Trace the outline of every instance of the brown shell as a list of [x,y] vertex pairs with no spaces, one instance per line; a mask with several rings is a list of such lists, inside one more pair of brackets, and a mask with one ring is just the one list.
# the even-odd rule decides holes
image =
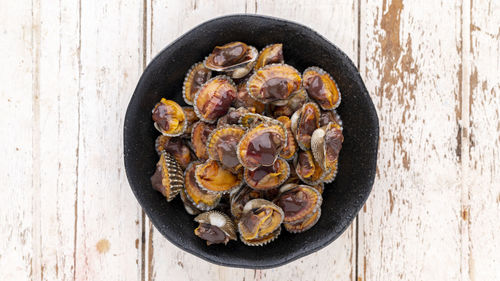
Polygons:
[[338,124],[332,122],[327,125],[323,127],[316,129],[313,134],[311,140],[311,149],[315,159],[322,165],[325,170],[329,170],[333,169],[337,162],[344,138],[341,129]]
[[180,193],[180,196],[183,203],[185,209],[188,214],[192,215],[196,215],[201,213],[202,211],[198,209],[194,205],[187,197],[184,189],[182,189]]
[[239,124],[239,119],[244,115],[250,113],[250,112],[247,108],[243,107],[240,107],[236,109],[234,108],[230,108],[227,113],[227,114],[217,120],[217,127],[221,127],[227,125],[235,125]]
[[265,108],[265,104],[258,101],[251,97],[248,92],[247,85],[247,80],[246,80],[238,84],[236,97],[233,103],[233,106],[237,108],[242,107],[246,108],[251,112],[260,114],[264,112]]
[[253,199],[262,198],[265,192],[253,189],[246,185],[243,185],[240,189],[236,190],[230,194],[230,199],[231,213],[236,220],[240,219],[243,212],[244,207],[247,202]]
[[293,233],[300,233],[310,229],[311,228],[318,222],[321,215],[321,208],[320,208],[309,217],[302,221],[297,222],[293,223],[285,223],[284,221],[283,225],[288,232]]
[[[325,186],[324,182],[321,182],[315,185],[311,185],[311,187],[315,189],[321,194],[323,194],[323,193]],[[323,180],[325,180],[324,178]]]
[[196,181],[201,188],[209,192],[216,193],[227,193],[241,186],[243,182],[243,171],[236,174],[234,174],[229,170],[224,168],[218,161],[212,160],[208,160],[204,163],[199,165],[198,164],[195,170],[195,175]]
[[267,116],[255,113],[246,113],[241,116],[239,120],[239,124],[243,126],[243,127],[250,128],[254,127],[262,123],[272,124],[273,123],[279,124],[281,123],[276,123],[275,120]]
[[253,189],[265,191],[269,190],[276,189],[288,179],[290,172],[290,166],[285,160],[278,158],[273,165],[269,166],[261,166],[253,170],[247,169],[244,170],[244,177],[245,183]]
[[275,188],[279,186],[285,182],[288,177],[290,173],[290,168],[288,163],[284,160],[278,158],[273,165],[269,166],[263,166],[259,167],[254,170],[245,169],[244,174],[244,178],[246,183],[251,187],[258,190],[267,190]]
[[231,79],[226,76],[220,75],[211,79],[204,84],[195,95],[193,106],[196,114],[200,120],[210,123],[215,123],[218,118],[226,114],[236,96],[236,87]]
[[207,211],[212,209],[216,207],[220,200],[222,195],[208,192],[201,188],[196,181],[195,172],[196,167],[202,163],[198,161],[190,163],[184,174],[185,192],[186,198],[198,209],[203,211]]
[[237,149],[238,154],[237,155],[241,164],[248,169],[253,170],[258,167],[263,166],[270,166],[274,163],[282,149],[286,144],[286,130],[282,125],[261,123],[248,131],[242,138]]
[[226,244],[231,240],[237,240],[236,231],[236,226],[229,217],[225,214],[221,212],[213,210],[208,212],[203,213],[197,216],[194,220],[200,224],[194,231],[195,235],[207,241],[207,245],[223,243]]
[[325,175],[325,171],[319,163],[315,160],[311,151],[299,151],[297,159],[295,161],[295,169],[298,176],[301,180],[308,184],[313,185],[317,184],[322,181]]
[[187,125],[187,120],[184,112],[181,106],[175,102],[171,100],[167,100],[163,98],[155,106],[152,111],[152,118],[154,121],[154,127],[161,133],[166,136],[178,136],[184,133],[186,129]]
[[254,69],[257,70],[262,67],[269,64],[278,63],[284,63],[283,51],[282,49],[283,45],[280,43],[276,44],[269,45],[263,48],[259,54]]
[[183,85],[183,92],[182,90],[184,100],[187,104],[192,105],[196,94],[203,84],[209,80],[211,76],[211,70],[204,66],[203,62],[201,62],[193,65],[188,71],[185,78]]
[[337,124],[338,126],[342,128],[343,127],[343,123],[339,115],[336,110],[328,110],[324,111],[321,111],[319,123],[319,126],[322,127],[327,125],[332,122]]
[[252,70],[258,56],[258,52],[256,48],[248,45],[242,42],[231,42],[221,46],[216,46],[210,55],[205,59],[204,64],[206,68],[216,71],[220,71],[224,72],[233,78],[242,78]]
[[281,226],[278,228],[273,232],[266,236],[249,240],[245,239],[240,233],[240,238],[243,243],[248,246],[263,246],[273,241],[280,235],[281,231]]
[[303,86],[308,91],[309,97],[316,101],[322,109],[327,110],[334,109],[338,107],[340,103],[341,99],[341,95],[338,89],[337,85],[333,79],[327,72],[322,69],[318,67],[309,67],[304,71],[303,76]]
[[313,133],[319,126],[320,110],[316,104],[312,102],[310,102],[303,105],[302,108],[294,113],[291,119],[291,127],[300,148],[304,150],[309,150],[311,147],[311,138]]
[[193,126],[191,137],[192,148],[196,155],[200,160],[204,160],[208,159],[208,153],[206,147],[207,142],[209,136],[216,126],[213,124],[209,124],[202,121],[197,121]]
[[237,146],[240,140],[245,133],[245,131],[242,127],[235,125],[228,125],[221,127],[217,128],[213,131],[208,138],[207,147],[208,154],[210,159],[216,160],[220,162],[225,167],[233,171],[237,171],[241,166],[237,156]]
[[301,182],[300,178],[298,176],[295,168],[295,164],[292,163],[290,171],[290,174],[288,178],[285,182],[284,184],[288,184],[292,183],[297,184]]
[[302,89],[292,96],[287,100],[286,104],[282,105],[273,105],[271,104],[270,108],[271,108],[270,112],[274,117],[285,116],[292,117],[293,113],[300,109],[308,100],[309,99],[306,91],[302,88]]
[[276,204],[284,211],[284,222],[291,223],[302,221],[309,217],[320,208],[322,201],[322,196],[318,191],[310,186],[304,185],[290,185],[282,187],[282,192],[274,202]]
[[338,172],[338,161],[335,161],[335,163],[333,167],[326,173],[323,179],[324,183],[328,183],[333,182],[336,177],[336,176]]
[[186,168],[192,160],[193,158],[190,150],[183,139],[176,137],[171,137],[160,135],[156,140],[155,144],[156,152],[160,155],[165,151],[172,155],[181,167],[182,169],[186,169]]
[[285,147],[284,146],[279,156],[283,158],[283,159],[288,160],[293,159],[294,155],[295,156],[298,149],[298,146],[294,137],[293,133],[291,129],[291,120],[286,116],[281,116],[276,119],[276,120],[280,122],[284,125],[287,130],[287,143]]
[[256,71],[249,79],[247,83],[248,93],[255,99],[263,103],[276,103],[287,104],[286,100],[301,89],[301,77],[299,72],[291,66],[284,64],[271,64],[263,67]]
[[239,230],[241,239],[252,244],[262,244],[262,242],[268,241],[276,237],[270,237],[276,230],[280,228],[283,221],[284,215],[283,210],[278,206],[271,202],[264,199],[254,199],[248,202],[247,202],[243,210],[243,214],[238,224],[238,230]]
[[185,131],[182,135],[183,138],[190,138],[193,126],[199,119],[195,112],[193,107],[189,106],[184,106],[186,107],[182,107],[185,113],[187,121],[187,126]]
[[154,174],[152,175],[151,180],[152,188],[162,193],[167,199],[167,201],[173,200],[178,193],[182,190],[184,181],[183,177],[183,173],[181,168],[174,158],[169,154],[167,152],[163,152],[160,157]]

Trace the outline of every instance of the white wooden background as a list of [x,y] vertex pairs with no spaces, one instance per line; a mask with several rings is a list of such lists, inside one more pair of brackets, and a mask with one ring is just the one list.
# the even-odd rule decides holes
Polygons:
[[[378,1],[364,0],[347,1],[183,0],[63,0],[0,0],[0,189],[0,280],[7,280],[401,280],[500,280],[500,0],[431,1],[389,0]],[[180,250],[162,238],[142,212],[128,185],[123,167],[122,146],[122,125],[127,104],[143,69],[156,53],[177,37],[205,20],[230,13],[255,13],[276,16],[296,21],[311,27],[342,48],[357,65],[377,108],[380,121],[380,141],[376,181],[370,198],[354,223],[340,238],[323,250],[285,266],[270,270],[242,270],[212,265]]]

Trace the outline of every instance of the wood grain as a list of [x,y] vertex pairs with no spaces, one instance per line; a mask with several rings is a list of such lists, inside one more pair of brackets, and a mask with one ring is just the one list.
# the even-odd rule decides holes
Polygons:
[[[500,248],[500,167],[500,2],[493,0],[451,1],[368,0],[350,1],[239,0],[223,1],[208,0],[62,1],[0,1],[0,110],[0,156],[1,186],[0,207],[0,275],[2,280],[354,280],[500,280]],[[285,266],[270,270],[242,270],[212,265],[180,250],[164,239],[144,216],[128,185],[122,166],[122,131],[124,113],[134,88],[147,62],[172,40],[206,20],[231,13],[257,13],[289,19],[309,26],[343,49],[358,65],[378,111],[380,122],[380,143],[376,182],[371,195],[358,220],[337,240],[323,250]]]
[[1,190],[0,203],[0,276],[6,280],[28,280],[35,277],[40,272],[36,270],[38,263],[38,237],[32,235],[39,226],[35,212],[38,198],[36,189],[39,182],[39,176],[38,155],[33,152],[39,133],[38,128],[31,126],[36,118],[34,109],[38,103],[38,81],[36,65],[38,58],[38,43],[37,30],[32,15],[32,1],[13,1],[3,3],[0,12],[0,63],[3,67],[0,77],[0,108],[3,112],[0,121],[0,134],[1,138],[0,153],[3,157],[0,161]]
[[467,164],[463,170],[465,201],[464,211],[468,215],[464,218],[466,225],[468,240],[466,255],[467,273],[470,280],[500,280],[500,238],[499,233],[500,225],[500,82],[500,2],[492,0],[488,1],[475,0],[470,3],[470,27],[469,37],[463,41],[469,43],[470,49],[464,62],[469,68],[469,88],[463,88],[468,99],[467,106],[463,111],[469,111],[469,120],[464,120],[463,143],[467,144],[462,151],[463,162]]
[[78,132],[79,124],[78,115],[74,112],[78,110],[79,72],[78,57],[79,39],[79,1],[71,1],[59,2],[51,1],[38,6],[41,25],[39,72],[40,80],[39,105],[39,128],[41,132],[39,142],[39,164],[42,170],[40,177],[40,211],[36,214],[40,219],[40,238],[42,280],[68,280],[73,278],[75,242],[75,219],[77,175],[76,171],[78,162]]
[[461,87],[461,7],[450,1],[426,1],[422,2],[393,0],[389,1],[361,1],[361,73],[376,105],[380,122],[380,141],[376,182],[373,191],[360,216],[359,245],[359,280],[461,280],[461,191],[460,139],[459,134]]
[[79,139],[77,158],[77,212],[75,217],[76,223],[76,266],[73,279],[78,280],[140,280],[140,252],[136,247],[136,239],[141,239],[140,210],[127,182],[123,165],[122,138],[124,113],[139,76],[142,71],[142,1],[81,1],[79,12],[80,21],[79,48],[76,54],[79,60],[79,91],[72,95],[78,99],[78,107],[74,109],[79,121],[78,133]]
[[[257,13],[281,17],[296,21],[309,26],[316,30],[341,47],[352,59],[357,60],[357,2],[341,1],[334,5],[328,1],[319,1],[314,5],[291,1],[235,1],[228,3],[224,3],[216,1],[194,1],[188,2],[174,1],[166,3],[162,1],[153,1],[148,8],[148,43],[149,47],[148,60],[171,41],[194,26],[214,17],[234,13]],[[310,278],[317,280],[355,280],[355,230],[353,225],[336,241],[328,247],[303,259],[273,270],[250,270],[236,269],[212,265],[178,249],[163,238],[150,223],[146,222],[147,241],[146,252],[146,280],[163,280],[173,276],[177,279],[186,280],[212,279],[217,280],[292,280]],[[324,17],[327,21],[317,21],[316,17]]]

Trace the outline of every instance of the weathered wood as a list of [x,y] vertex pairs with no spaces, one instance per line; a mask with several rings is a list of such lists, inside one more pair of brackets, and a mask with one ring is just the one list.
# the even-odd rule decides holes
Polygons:
[[464,96],[468,107],[463,108],[464,112],[469,112],[469,119],[462,122],[463,130],[462,152],[463,172],[463,190],[465,201],[463,212],[468,240],[464,241],[467,245],[465,262],[468,266],[467,274],[470,280],[500,280],[500,238],[499,234],[500,226],[500,106],[500,2],[492,0],[475,0],[470,3],[470,13],[464,12],[464,16],[470,16],[470,25],[464,28],[470,28],[468,38],[464,38],[464,44],[468,44],[470,50],[464,58],[464,62],[470,70],[466,79],[469,87],[463,87]]
[[79,139],[77,150],[77,168],[76,237],[76,266],[73,277],[77,280],[127,280],[140,279],[141,258],[137,246],[141,238],[140,213],[137,203],[128,185],[123,167],[123,152],[122,147],[123,119],[126,108],[142,70],[142,1],[81,1],[80,12],[80,32],[78,40],[80,47],[75,55],[79,61],[79,91],[72,94],[78,101],[78,107],[74,109],[79,121],[78,133]]
[[0,205],[0,276],[5,280],[28,280],[32,278],[39,278],[38,247],[37,241],[39,232],[36,216],[33,212],[39,207],[37,200],[39,179],[38,155],[32,153],[38,142],[39,130],[32,125],[38,114],[35,110],[39,103],[38,98],[39,91],[37,62],[38,58],[38,32],[37,19],[32,16],[32,1],[3,1],[0,10],[0,64],[2,68],[0,76],[0,107],[2,114],[0,121],[0,136],[1,140],[0,151],[1,158],[0,163],[1,186]]
[[[353,280],[491,280],[499,280],[500,230],[500,76],[500,4],[493,0],[415,2],[406,0],[362,1],[294,1],[290,0],[180,1],[59,1],[2,1],[0,12],[0,89],[0,156],[1,186],[0,207],[0,275],[3,280]],[[311,27],[340,47],[356,62],[360,61],[360,70],[378,110],[381,128],[377,177],[373,192],[359,219],[359,250],[357,254],[355,223],[333,244],[316,253],[285,266],[271,270],[244,270],[216,266],[185,253],[165,240],[146,219],[131,192],[122,167],[122,136],[123,116],[133,90],[146,62],[172,40],[205,20],[230,13],[260,13],[289,19]]]
[[[317,1],[316,5],[307,5],[303,3],[288,1],[235,1],[231,3],[214,1],[173,2],[153,1],[147,10],[148,26],[147,30],[148,60],[171,41],[198,24],[211,18],[233,13],[255,13],[271,15],[296,21],[309,26],[316,30],[341,47],[356,63],[357,57],[357,4],[346,1],[334,4],[327,1]],[[303,278],[319,280],[355,280],[355,233],[354,226],[350,227],[339,239],[327,248],[291,264],[272,270],[248,270],[228,268],[210,264],[180,250],[163,238],[150,223],[146,221],[146,251],[145,280],[164,280],[168,278],[174,278],[178,280],[197,280],[201,279],[210,280],[295,280]],[[322,22],[316,20],[319,16],[329,20]]]
[[361,1],[361,51],[360,70],[377,108],[380,122],[380,140],[377,175],[373,191],[360,216],[358,274],[360,280],[459,280],[461,276],[461,193],[459,133],[461,86],[461,7],[450,1],[419,2],[413,1],[392,0],[388,1]]
[[77,54],[79,49],[79,1],[67,1],[61,2],[51,1],[44,3],[38,7],[40,16],[40,49],[39,72],[40,80],[39,105],[39,128],[41,132],[39,142],[39,164],[42,171],[40,175],[40,212],[33,214],[39,218],[41,227],[39,240],[41,251],[41,267],[43,274],[43,280],[68,280],[73,279],[75,240],[76,189],[77,181],[78,144],[79,122],[78,118],[79,62]]

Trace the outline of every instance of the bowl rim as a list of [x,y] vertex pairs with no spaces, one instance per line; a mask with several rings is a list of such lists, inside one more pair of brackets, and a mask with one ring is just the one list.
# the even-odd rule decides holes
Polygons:
[[346,229],[350,226],[367,200],[372,191],[376,173],[372,173],[367,181],[369,184],[368,190],[360,201],[359,205],[355,205],[356,211],[352,217],[348,218],[348,223],[344,224],[338,232],[324,243],[321,243],[309,249],[295,253],[290,253],[287,257],[276,262],[270,262],[264,265],[254,265],[237,262],[234,263],[213,259],[211,254],[205,254],[185,247],[180,243],[170,237],[168,233],[161,231],[156,225],[162,223],[155,217],[150,215],[151,211],[142,206],[143,201],[131,184],[131,177],[127,163],[127,143],[126,139],[127,131],[127,121],[132,118],[129,113],[129,108],[133,100],[139,97],[134,95],[146,78],[143,74],[156,62],[165,50],[174,46],[191,32],[209,23],[221,20],[234,18],[235,19],[244,17],[249,18],[272,20],[278,22],[290,24],[300,27],[315,35],[338,50],[340,54],[347,58],[347,63],[351,65],[356,71],[357,76],[368,97],[368,104],[373,110],[367,112],[372,120],[374,121],[372,125],[374,131],[375,145],[373,169],[375,170],[378,156],[379,136],[379,121],[376,109],[356,65],[340,48],[325,37],[309,27],[294,21],[266,15],[253,14],[235,13],[212,18],[197,25],[191,28],[178,37],[163,48],[151,59],[143,70],[128,104],[124,120],[123,139],[124,165],[128,182],[131,189],[139,204],[157,230],[166,239],[180,249],[213,264],[229,267],[248,269],[268,269],[282,266],[318,251],[329,245],[344,233]]

